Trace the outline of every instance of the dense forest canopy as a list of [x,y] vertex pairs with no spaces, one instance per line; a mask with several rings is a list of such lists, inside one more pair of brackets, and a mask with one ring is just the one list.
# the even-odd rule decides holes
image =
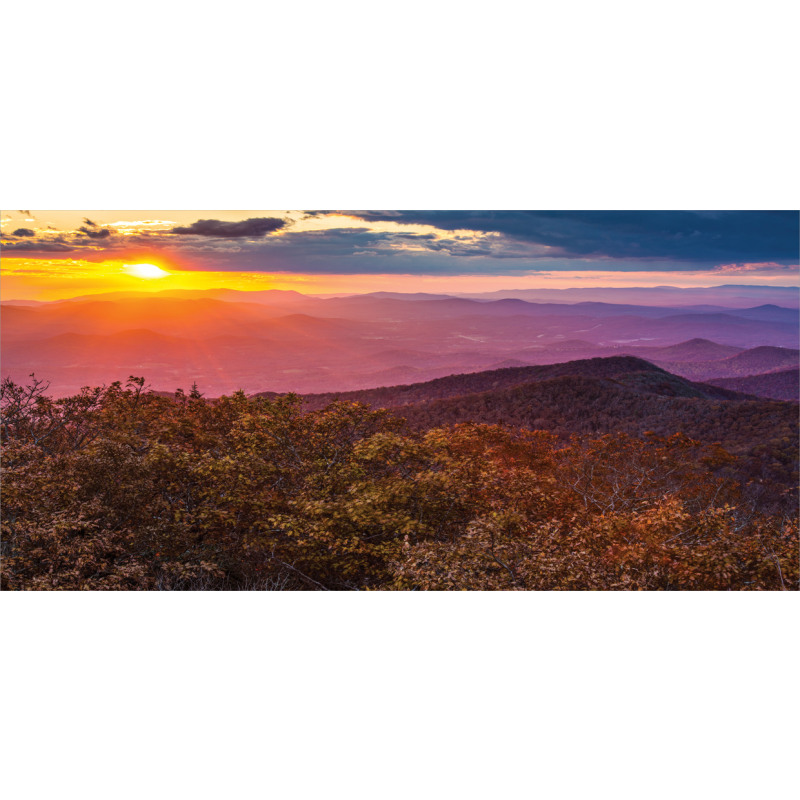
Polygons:
[[[240,392],[209,401],[195,391],[166,396],[147,391],[142,378],[53,400],[42,382],[3,382],[2,588],[25,589],[797,589],[798,541],[795,507],[796,439],[779,440],[760,462],[754,446],[744,456],[675,431],[582,433],[540,430],[523,414],[509,417],[513,425],[435,417],[436,404],[462,403],[457,397],[435,401],[410,425],[393,412],[345,400],[308,411],[299,396],[249,397]],[[503,389],[523,405],[532,386]],[[706,398],[676,397],[671,402],[712,402]],[[795,414],[797,405],[773,403]]]

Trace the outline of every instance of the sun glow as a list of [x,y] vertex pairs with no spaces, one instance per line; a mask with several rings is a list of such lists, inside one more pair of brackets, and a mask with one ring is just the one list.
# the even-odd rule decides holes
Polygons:
[[147,264],[126,264],[122,266],[126,273],[134,277],[142,279],[160,279],[168,276],[171,274],[154,264],[145,263]]
[[[797,283],[785,275],[770,275],[757,272],[740,272],[726,278],[724,273],[703,271],[667,272],[555,271],[507,275],[320,274],[192,270],[164,261],[169,270],[149,262],[139,263],[120,260],[92,261],[77,259],[40,259],[12,258],[4,254],[0,271],[0,295],[3,301],[22,299],[42,301],[61,300],[79,296],[117,292],[155,293],[167,291],[195,291],[228,289],[250,291],[273,289],[298,291],[307,294],[346,294],[381,291],[441,293],[446,294],[537,288],[654,286],[666,284],[687,287],[708,286],[733,279],[739,284],[784,285]],[[156,260],[153,255],[141,253],[140,257]]]

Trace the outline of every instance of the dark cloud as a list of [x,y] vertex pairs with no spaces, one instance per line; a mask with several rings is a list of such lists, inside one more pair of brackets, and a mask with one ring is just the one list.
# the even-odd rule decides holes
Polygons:
[[19,228],[13,231],[13,235],[19,237],[31,237],[35,236],[35,232],[28,228]]
[[94,222],[88,218],[84,218],[84,223],[88,226],[93,228],[97,228],[98,227],[97,223]]
[[80,232],[93,239],[107,239],[114,231],[107,228],[99,229],[93,229],[86,226],[79,227]]
[[259,237],[279,229],[286,225],[286,221],[275,218],[251,218],[246,220],[232,222],[209,219],[201,219],[188,226],[173,227],[171,232],[176,234],[223,238],[236,238]]
[[48,253],[57,252],[69,252],[75,249],[73,246],[58,242],[51,242],[30,240],[16,241],[5,240],[2,245],[4,253],[8,251],[22,251],[31,253],[40,252]]
[[19,214],[28,218],[32,217],[30,210],[18,210]]
[[432,241],[436,239],[436,235],[432,233],[426,234],[413,232],[411,233],[399,232],[392,235],[398,239],[404,239],[422,241]]
[[444,230],[464,229],[498,233],[516,240],[557,248],[559,257],[575,258],[594,257],[676,260],[710,265],[724,261],[788,261],[798,263],[799,214],[794,211],[732,211],[710,212],[672,211],[390,211],[372,212],[348,212],[368,221],[388,221],[431,225]]

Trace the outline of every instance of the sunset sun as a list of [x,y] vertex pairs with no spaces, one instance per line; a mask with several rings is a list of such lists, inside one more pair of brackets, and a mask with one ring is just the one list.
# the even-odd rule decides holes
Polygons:
[[123,269],[128,274],[134,277],[142,279],[159,279],[169,276],[170,273],[155,265],[147,264],[136,264],[124,265]]

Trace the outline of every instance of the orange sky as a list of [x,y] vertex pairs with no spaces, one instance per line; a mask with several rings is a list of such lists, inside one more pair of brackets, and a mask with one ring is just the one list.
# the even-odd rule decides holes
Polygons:
[[[792,282],[785,276],[750,275],[746,273],[714,274],[707,272],[659,272],[579,271],[520,275],[430,276],[393,274],[357,275],[274,273],[180,270],[159,258],[127,262],[109,261],[92,262],[79,260],[3,258],[0,273],[0,294],[3,300],[24,299],[46,301],[105,292],[227,288],[239,290],[290,289],[309,294],[355,293],[377,291],[424,292],[434,293],[491,291],[505,289],[623,286],[644,286],[667,285],[689,287],[729,283],[771,285],[786,285]],[[158,278],[139,278],[131,267],[144,263],[156,265],[168,274]]]

